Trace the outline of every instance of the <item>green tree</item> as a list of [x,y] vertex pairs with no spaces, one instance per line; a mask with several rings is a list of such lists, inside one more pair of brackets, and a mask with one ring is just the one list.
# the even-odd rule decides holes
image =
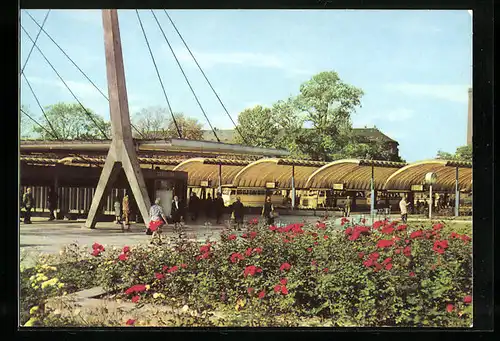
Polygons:
[[84,110],[79,104],[58,103],[45,108],[46,120],[44,116],[40,123],[44,128],[37,126],[33,126],[33,131],[38,134],[44,139],[50,140],[57,139],[49,133],[53,129],[59,139],[70,140],[78,140],[103,139],[102,129],[108,137],[111,137],[111,126],[110,122],[106,121],[100,116],[94,113],[89,109]]
[[23,105],[21,105],[22,112],[20,109],[19,114],[20,112],[19,123],[20,127],[19,128],[19,134],[21,139],[32,139],[36,137],[36,135],[33,128],[34,128],[35,124],[30,118],[23,113],[23,111],[28,114],[28,115],[34,119],[36,119],[27,106]]
[[442,151],[438,151],[437,156],[437,158],[447,160],[468,161],[472,162],[473,155],[472,154],[472,146],[470,145],[464,145],[466,146],[461,146],[457,148],[455,153],[454,154]]
[[387,148],[386,144],[382,141],[374,140],[376,141],[364,142],[359,142],[349,143],[343,150],[336,158],[347,158],[368,159],[388,161],[401,162],[406,162],[400,156],[390,152],[389,148]]
[[277,147],[278,141],[278,135],[280,131],[280,127],[270,108],[266,108],[258,105],[252,108],[246,109],[239,114],[237,127],[243,135],[244,139],[238,134],[235,137],[235,142],[241,144],[245,142],[251,146],[258,147],[274,148]]
[[[135,138],[153,139],[161,139],[178,138],[179,136],[175,125],[171,115],[167,109],[159,106],[142,108],[141,110],[132,116],[132,121],[136,129],[133,129],[133,134]],[[195,118],[186,117],[183,113],[174,113],[175,120],[184,139],[202,140],[203,138],[202,124]],[[140,133],[140,134],[135,130],[137,129]]]
[[[353,142],[351,132],[352,127],[351,116],[355,111],[357,107],[361,106],[361,98],[364,94],[362,90],[346,83],[341,80],[336,72],[332,71],[318,73],[306,82],[301,85],[299,94],[296,102],[298,106],[305,114],[304,121],[312,125],[314,132],[306,134],[306,144],[308,138],[312,138],[314,153],[311,158],[327,161],[330,161],[334,155],[341,153],[346,146]],[[309,149],[311,149],[311,144],[309,144]]]

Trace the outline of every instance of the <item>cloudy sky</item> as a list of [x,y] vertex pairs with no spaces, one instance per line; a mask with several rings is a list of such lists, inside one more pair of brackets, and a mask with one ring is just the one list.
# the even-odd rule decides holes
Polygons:
[[[399,142],[402,157],[411,162],[435,157],[437,150],[452,151],[466,143],[468,88],[471,84],[472,44],[471,17],[467,11],[351,11],[331,10],[249,11],[173,10],[169,13],[234,120],[243,109],[259,104],[268,105],[298,93],[299,85],[318,72],[333,70],[346,82],[364,89],[363,105],[353,116],[354,127],[376,127]],[[107,95],[102,23],[100,10],[51,10],[44,28],[100,89]],[[167,106],[135,12],[131,10],[119,10],[119,17],[130,109],[131,114],[147,106]],[[141,10],[140,14],[173,110],[195,117],[208,126],[150,11]],[[214,127],[221,129],[232,129],[232,124],[162,11],[154,11]],[[45,34],[41,33],[37,44],[82,103],[104,117],[109,119],[109,108],[106,100],[80,73]],[[24,71],[43,106],[61,102],[76,102],[39,52],[34,49]],[[26,82],[21,80],[21,101],[35,115],[41,114]],[[20,22],[34,40],[39,28],[23,10]],[[26,34],[21,31],[21,66],[25,61],[32,45]],[[30,14],[41,24],[47,11],[30,10]]]

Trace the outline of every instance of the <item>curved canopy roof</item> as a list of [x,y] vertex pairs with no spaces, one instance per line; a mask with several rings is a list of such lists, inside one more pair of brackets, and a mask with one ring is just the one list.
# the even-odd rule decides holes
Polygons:
[[218,187],[219,165],[221,165],[222,185],[232,184],[235,175],[251,162],[250,161],[242,160],[214,159],[206,158],[191,158],[182,162],[172,169],[175,171],[183,171],[188,173],[188,186],[201,186],[201,181],[212,180],[212,187]]
[[343,184],[345,189],[365,190],[369,190],[371,183],[372,164],[374,169],[375,189],[382,189],[388,177],[399,169],[405,165],[405,163],[370,160],[348,159],[344,159],[331,162],[318,169],[308,177],[305,187],[310,188],[332,188],[334,184]]
[[472,163],[459,161],[435,160],[427,160],[410,164],[400,169],[389,177],[385,184],[384,189],[391,190],[410,190],[412,185],[417,185],[424,184],[425,173],[434,172],[437,176],[437,180],[432,189],[438,191],[455,191],[455,186],[456,170],[458,167],[459,179],[459,190],[466,191],[470,191],[472,187]]
[[268,158],[255,161],[249,164],[244,168],[234,177],[233,184],[236,187],[256,187],[265,188],[267,182],[278,182],[277,188],[289,189],[292,188],[292,168],[294,168],[295,187],[298,189],[305,188],[305,184],[310,174],[320,167],[325,164],[325,162],[301,160],[296,160],[272,158]]

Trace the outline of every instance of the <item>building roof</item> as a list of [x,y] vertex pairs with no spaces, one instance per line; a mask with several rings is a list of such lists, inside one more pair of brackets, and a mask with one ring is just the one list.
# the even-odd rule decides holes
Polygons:
[[[386,135],[376,128],[353,128],[353,134],[357,137],[372,139],[379,139],[384,142],[398,142]],[[217,135],[221,142],[228,143],[234,140],[237,133],[234,129],[225,129],[223,130],[216,130]],[[204,140],[209,141],[216,141],[215,137],[212,130],[203,130],[203,136]]]

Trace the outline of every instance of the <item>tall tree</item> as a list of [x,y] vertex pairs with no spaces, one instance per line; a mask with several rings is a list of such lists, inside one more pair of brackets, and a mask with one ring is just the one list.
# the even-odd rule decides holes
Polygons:
[[271,109],[257,105],[252,108],[246,109],[238,115],[238,128],[245,137],[245,140],[238,134],[235,137],[235,142],[241,144],[245,141],[250,145],[256,147],[263,147],[272,148],[277,147],[277,136],[279,132],[279,125],[276,120]]
[[168,120],[166,132],[166,138],[179,138],[178,132],[175,124],[176,122],[179,129],[184,139],[197,140],[203,140],[203,125],[195,118],[190,117],[186,117],[183,113],[174,113],[175,123],[172,119]]
[[457,148],[455,153],[454,154],[446,152],[440,151],[438,151],[437,156],[437,158],[442,159],[449,160],[468,161],[472,162],[473,155],[472,152],[472,146],[470,145],[464,145],[466,146],[461,146]]
[[314,136],[310,134],[310,137],[314,137],[316,147],[313,158],[326,161],[330,161],[334,155],[340,153],[348,144],[353,143],[351,132],[352,127],[351,116],[355,111],[357,107],[361,106],[361,98],[364,94],[362,90],[346,83],[341,80],[336,72],[332,71],[322,72],[314,76],[308,81],[302,84],[300,88],[300,93],[297,97],[297,103],[299,107],[305,114],[305,121],[312,125],[314,132]]
[[79,104],[58,103],[45,108],[45,113],[48,119],[41,119],[41,124],[44,128],[37,126],[33,126],[33,131],[41,136],[41,138],[51,140],[55,139],[54,135],[49,134],[53,128],[59,139],[70,140],[104,139],[101,129],[111,138],[111,126],[110,122],[106,121],[100,116],[94,113],[89,109],[84,110]]
[[[133,136],[136,138],[152,139],[152,140],[165,138],[170,114],[168,112],[166,109],[158,106],[154,106],[150,107],[144,108],[139,111],[133,114],[131,119],[135,129],[132,130]],[[140,134],[137,132],[138,130]]]
[[33,129],[35,124],[27,115],[22,112],[23,111],[32,117],[33,119],[37,119],[30,111],[28,107],[24,105],[21,105],[21,107],[22,111],[20,109],[19,126],[20,124],[19,130],[19,134],[21,139],[31,139],[36,137],[36,134],[35,134]]

